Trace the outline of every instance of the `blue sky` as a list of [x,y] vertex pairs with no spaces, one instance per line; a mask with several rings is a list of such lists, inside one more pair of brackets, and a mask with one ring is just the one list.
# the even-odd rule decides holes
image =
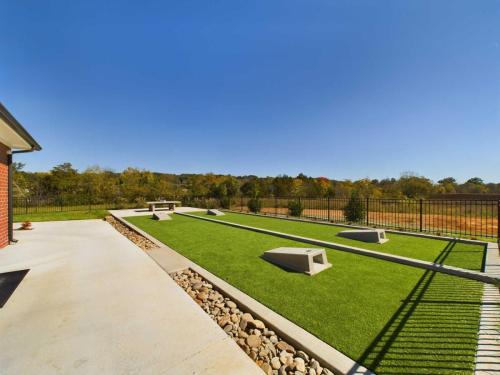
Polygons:
[[2,31],[0,35],[0,100],[39,141],[44,151],[15,157],[26,164],[28,170],[45,170],[68,160],[80,169],[97,164],[117,170],[132,166],[166,172],[205,172],[266,175],[303,173],[340,179],[397,177],[406,170],[437,179],[451,175],[463,180],[476,175],[490,181],[500,182],[500,2],[496,0],[340,1],[170,1],[115,2],[87,1],[3,1],[2,6]]

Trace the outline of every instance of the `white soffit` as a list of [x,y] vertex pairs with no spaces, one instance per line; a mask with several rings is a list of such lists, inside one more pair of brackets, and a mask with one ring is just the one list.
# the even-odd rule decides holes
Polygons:
[[0,142],[12,149],[25,150],[31,150],[32,148],[30,144],[28,143],[16,132],[0,117]]

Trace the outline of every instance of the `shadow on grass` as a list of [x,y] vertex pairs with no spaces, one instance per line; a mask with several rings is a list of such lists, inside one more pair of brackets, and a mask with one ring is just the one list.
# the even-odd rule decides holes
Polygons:
[[[357,361],[379,374],[468,374],[473,373],[479,325],[482,290],[483,286],[478,282],[438,273],[429,270],[425,272],[413,289],[379,334]],[[434,262],[442,265],[453,250],[455,243],[450,241]]]

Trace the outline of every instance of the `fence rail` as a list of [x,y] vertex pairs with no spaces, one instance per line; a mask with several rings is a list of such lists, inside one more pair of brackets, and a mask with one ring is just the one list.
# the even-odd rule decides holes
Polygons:
[[[358,223],[367,226],[388,228],[400,230],[477,238],[500,238],[500,200],[458,200],[424,199],[417,200],[401,199],[378,199],[368,198],[363,200],[365,215],[363,221]],[[89,197],[51,197],[47,198],[13,198],[13,215],[39,213],[47,213],[56,212],[143,207],[145,202],[130,203],[121,199],[105,201],[96,201]],[[347,223],[343,210],[349,200],[348,198],[261,198],[261,213],[277,216],[290,216],[288,206],[291,201],[299,200],[304,208],[300,217],[337,223]],[[205,208],[220,208],[222,205],[220,200],[212,198],[185,198],[182,205]],[[237,197],[225,202],[226,208],[243,212],[248,212],[248,197]]]

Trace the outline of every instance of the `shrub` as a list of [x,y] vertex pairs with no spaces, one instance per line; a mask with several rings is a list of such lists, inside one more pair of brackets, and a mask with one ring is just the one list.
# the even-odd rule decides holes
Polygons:
[[301,216],[304,209],[304,207],[301,201],[297,199],[289,202],[288,205],[289,214],[292,216],[299,217]]
[[358,193],[355,189],[351,194],[350,198],[343,210],[345,218],[349,222],[358,222],[362,221],[365,216],[365,208],[362,200]]
[[262,203],[260,199],[258,198],[252,198],[248,200],[247,205],[248,209],[253,213],[258,213],[260,212],[262,207]]

